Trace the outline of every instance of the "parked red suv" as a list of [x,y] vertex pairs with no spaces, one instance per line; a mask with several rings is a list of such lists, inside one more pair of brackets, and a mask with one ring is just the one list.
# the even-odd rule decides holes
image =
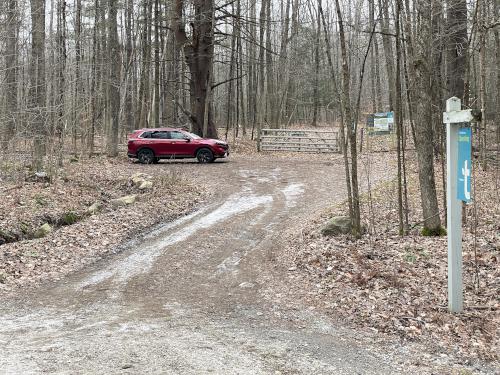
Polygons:
[[128,156],[131,158],[136,158],[143,164],[157,163],[160,159],[173,158],[177,159],[190,158],[197,158],[200,163],[209,163],[218,158],[226,158],[229,154],[229,148],[227,143],[223,141],[211,139],[205,139],[181,129],[171,128],[158,128],[156,129],[143,129],[137,130],[129,135],[128,144]]

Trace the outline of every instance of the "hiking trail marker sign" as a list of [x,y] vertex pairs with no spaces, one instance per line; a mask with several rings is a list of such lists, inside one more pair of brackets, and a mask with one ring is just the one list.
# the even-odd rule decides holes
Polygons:
[[465,128],[460,128],[458,131],[458,166],[457,199],[467,203],[471,201],[471,139],[472,133],[470,127]]
[[463,309],[462,251],[462,201],[471,202],[471,128],[464,126],[476,119],[472,110],[461,110],[461,102],[459,98],[453,97],[446,101],[446,111],[443,115],[443,121],[447,129],[447,225],[448,247],[448,307],[451,312],[460,313]]

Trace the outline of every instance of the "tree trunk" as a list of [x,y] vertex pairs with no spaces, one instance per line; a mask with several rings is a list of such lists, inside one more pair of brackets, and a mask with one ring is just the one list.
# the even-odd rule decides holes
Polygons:
[[321,0],[318,1],[317,24],[314,56],[315,64],[314,76],[313,93],[313,115],[312,126],[316,127],[318,122],[319,100],[319,83],[320,61],[320,49],[321,27],[320,10],[321,4]]
[[449,96],[455,96],[464,101],[464,84],[467,59],[467,45],[468,41],[467,28],[467,0],[448,0],[447,9],[447,27],[448,43],[449,47],[447,51],[447,84]]
[[120,107],[120,81],[121,71],[120,48],[117,30],[117,0],[109,0],[108,29],[108,53],[110,65],[108,94],[109,92],[110,116],[111,123],[110,130],[110,135],[108,141],[108,155],[115,158],[118,154],[119,119]]
[[76,144],[78,133],[82,119],[80,115],[81,111],[79,108],[80,104],[80,95],[83,90],[80,86],[84,86],[81,81],[81,64],[83,56],[83,50],[81,45],[82,17],[82,0],[76,0],[75,29],[75,81],[73,102],[72,121],[73,143],[73,153],[76,154],[77,150]]
[[429,51],[433,49],[432,26],[433,19],[431,10],[432,6],[431,2],[436,0],[431,0],[420,3],[418,8],[422,22],[416,36],[417,40],[415,54],[410,62],[413,70],[413,87],[415,91],[412,96],[415,112],[415,125],[416,147],[418,162],[418,167],[424,225],[424,234],[439,235],[441,231],[441,223],[437,198],[434,172],[433,155],[432,101],[431,70],[433,66],[432,61],[429,62]]
[[350,89],[350,71],[348,61],[347,48],[341,9],[339,4],[339,0],[335,0],[338,21],[339,23],[339,31],[342,61],[342,90],[341,94],[344,111],[344,117],[348,133],[351,157],[351,176],[352,198],[352,213],[351,217],[353,228],[353,235],[357,236],[361,235],[360,203],[359,200],[359,190],[357,172],[357,159],[356,124],[354,124],[351,110]]
[[45,68],[45,0],[31,0],[31,14],[32,34],[31,61],[29,71],[31,82],[29,93],[30,97],[29,103],[31,115],[32,130],[34,135],[34,156],[33,165],[35,169],[40,170],[43,168],[43,160],[45,153],[45,147],[47,135],[46,120],[46,91]]
[[[214,12],[214,0],[193,0],[194,12],[194,19],[192,23],[192,38],[190,41],[185,30],[183,15],[183,0],[176,0],[175,5],[175,27],[176,37],[179,43],[183,47],[186,63],[190,72],[190,81],[189,79],[191,112],[189,117],[192,123],[193,132],[201,136],[216,138],[217,134],[212,112],[210,89],[212,82],[212,68],[214,49],[213,22]],[[203,128],[206,121],[206,129]]]
[[64,136],[64,130],[65,126],[64,121],[64,101],[65,79],[66,51],[66,37],[65,33],[66,25],[66,7],[65,0],[59,0],[57,4],[57,31],[56,35],[57,55],[57,97],[56,101],[57,115],[55,128],[55,132],[58,139],[58,159],[59,166],[62,166],[62,152]]
[[148,126],[149,120],[150,98],[150,88],[151,44],[151,24],[152,0],[144,0],[143,5],[143,23],[141,47],[142,51],[142,62],[140,79],[139,98],[139,114],[138,118],[139,124],[138,128],[144,128]]
[[134,128],[134,108],[135,108],[133,100],[133,78],[135,74],[134,64],[132,27],[133,7],[133,0],[127,0],[125,12],[125,33],[126,37],[125,48],[125,64],[127,68],[126,71],[129,77],[127,81],[125,97],[125,105],[126,111],[124,111],[125,117],[125,129],[130,133]]
[[10,140],[14,137],[15,133],[16,121],[18,109],[18,97],[17,93],[18,87],[18,35],[19,25],[17,4],[17,0],[8,0],[7,5],[7,34],[5,64],[6,101],[5,102],[5,106],[7,117],[7,125],[3,140],[4,144],[1,150],[6,151]]
[[[340,126],[340,137],[339,141],[342,153],[343,153],[344,167],[348,201],[349,213],[350,217],[353,217],[352,189],[351,184],[349,165],[348,153],[346,145],[345,127],[343,110],[341,107],[340,114],[341,119]],[[336,98],[340,97],[340,91],[338,85],[331,51],[332,49],[324,13],[320,2],[319,11],[321,16],[323,27],[327,58],[328,63],[330,70],[330,75],[333,85],[333,94]],[[340,98],[340,103],[342,104],[342,100]]]

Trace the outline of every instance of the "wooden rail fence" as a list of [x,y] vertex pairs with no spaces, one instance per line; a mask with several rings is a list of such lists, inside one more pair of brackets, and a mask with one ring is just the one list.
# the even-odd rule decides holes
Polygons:
[[337,132],[328,130],[305,130],[269,129],[262,129],[260,135],[259,143],[260,151],[281,151],[296,152],[319,153],[336,153],[340,151]]

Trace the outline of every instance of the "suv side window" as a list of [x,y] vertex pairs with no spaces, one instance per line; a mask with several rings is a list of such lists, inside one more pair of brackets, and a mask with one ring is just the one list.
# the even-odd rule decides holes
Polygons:
[[151,138],[152,136],[152,132],[143,132],[140,136],[140,138]]
[[158,131],[153,133],[152,134],[151,138],[158,139],[169,139],[168,132],[162,131]]
[[170,134],[169,133],[171,139],[185,139],[186,137],[183,133],[176,131],[171,131]]

